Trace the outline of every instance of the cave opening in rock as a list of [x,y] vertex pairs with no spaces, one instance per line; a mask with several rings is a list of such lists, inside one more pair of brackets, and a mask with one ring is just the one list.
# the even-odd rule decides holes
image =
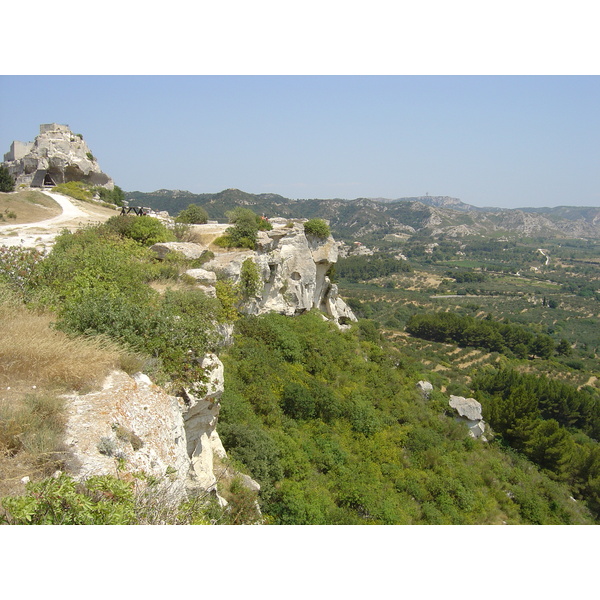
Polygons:
[[49,172],[46,172],[45,176],[44,174],[43,185],[44,187],[48,186],[49,187],[54,187],[56,184],[52,176]]

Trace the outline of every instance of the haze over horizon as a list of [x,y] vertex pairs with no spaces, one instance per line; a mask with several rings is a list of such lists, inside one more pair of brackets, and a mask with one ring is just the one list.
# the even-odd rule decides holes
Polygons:
[[33,141],[41,123],[67,123],[73,132],[82,134],[103,170],[125,191],[185,190],[195,193],[214,193],[231,187],[255,194],[271,192],[290,198],[394,198],[421,196],[451,196],[473,206],[509,208],[600,205],[600,114],[600,78],[596,76],[211,76],[207,75],[165,76],[0,76],[0,155],[8,151],[12,140]]

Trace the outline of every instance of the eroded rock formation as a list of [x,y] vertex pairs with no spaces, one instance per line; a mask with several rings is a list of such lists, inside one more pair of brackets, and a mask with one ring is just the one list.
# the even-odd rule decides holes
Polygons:
[[[259,232],[256,251],[248,250],[215,252],[214,258],[202,266],[204,270],[217,274],[236,284],[240,281],[242,266],[248,258],[257,266],[260,277],[260,288],[256,295],[244,303],[243,311],[255,315],[273,312],[292,316],[313,309],[320,310],[343,328],[357,319],[352,311],[338,295],[338,287],[332,283],[327,275],[330,268],[338,260],[338,243],[330,236],[324,239],[306,234],[303,226],[305,219],[290,220],[276,218],[271,220],[273,230]],[[203,244],[186,244],[185,251],[189,254],[189,247],[195,247],[198,257],[205,249],[215,249],[210,245],[216,236],[223,234],[227,226],[196,225],[193,230],[203,240]],[[181,244],[156,244],[152,248],[159,258],[164,258],[167,252],[180,250]],[[205,273],[204,280],[208,283]]]
[[[85,479],[91,476],[115,472],[115,461],[120,459],[124,473],[142,472],[160,479],[168,489],[167,498],[174,503],[181,502],[192,489],[216,493],[218,474],[215,468],[215,457],[226,458],[226,453],[215,429],[220,408],[220,400],[224,384],[222,362],[214,355],[207,355],[202,364],[208,375],[208,383],[201,388],[186,390],[183,397],[172,396],[143,374],[130,376],[122,371],[113,371],[106,380],[102,390],[84,395],[73,395],[68,398],[68,415],[65,444],[69,452],[69,470],[78,478]],[[247,478],[249,488],[258,489],[258,484]]]
[[485,429],[485,422],[483,421],[481,404],[473,398],[467,398],[459,396],[451,395],[449,401],[450,407],[454,408],[458,415],[457,420],[466,423],[469,429],[469,434],[474,438],[481,438],[485,441],[487,441],[484,435]]
[[4,163],[15,180],[17,186],[22,185],[34,187],[44,187],[72,181],[82,181],[113,190],[114,181],[100,169],[98,163],[80,134],[74,134],[67,125],[52,123],[40,125],[40,133],[33,142],[24,142],[14,141],[8,153],[4,154]]

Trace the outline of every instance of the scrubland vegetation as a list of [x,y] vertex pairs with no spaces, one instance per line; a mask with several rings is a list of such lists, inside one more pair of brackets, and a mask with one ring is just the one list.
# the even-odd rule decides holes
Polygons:
[[109,190],[101,186],[96,186],[80,181],[69,181],[71,182],[62,183],[52,188],[52,191],[66,195],[78,200],[89,202],[98,199],[108,204],[112,204],[118,206],[123,206],[125,197],[123,190],[115,185],[113,190]]
[[227,248],[243,248],[254,249],[256,245],[258,232],[260,230],[271,230],[272,226],[266,219],[262,218],[249,209],[241,207],[235,209],[227,212],[228,222],[233,225],[226,230],[224,235],[214,240],[214,244],[220,247]]

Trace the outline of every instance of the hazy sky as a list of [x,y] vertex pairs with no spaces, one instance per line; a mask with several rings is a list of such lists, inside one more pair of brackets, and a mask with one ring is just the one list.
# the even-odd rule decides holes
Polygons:
[[160,188],[188,190],[196,193],[238,188],[251,193],[272,192],[293,198],[399,197],[429,194],[452,196],[478,206],[600,205],[600,76],[1,76],[0,81],[0,152],[5,153],[12,140],[32,141],[43,123],[54,122],[68,124],[75,133],[82,133],[101,166],[125,191],[152,191]]

